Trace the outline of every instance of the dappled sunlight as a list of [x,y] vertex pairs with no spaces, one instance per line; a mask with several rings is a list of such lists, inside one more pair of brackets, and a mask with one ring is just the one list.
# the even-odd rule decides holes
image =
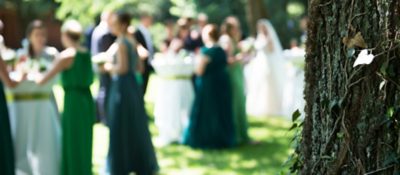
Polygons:
[[[249,117],[249,134],[254,141],[259,142],[258,144],[243,145],[235,148],[224,150],[204,150],[192,149],[186,146],[175,144],[163,147],[155,146],[160,167],[160,175],[209,175],[219,174],[228,175],[243,175],[276,174],[280,172],[283,164],[293,150],[290,146],[290,142],[293,136],[293,132],[289,132],[291,123],[288,119],[281,117]],[[107,127],[102,124],[96,124],[93,129],[94,133],[93,152],[93,170],[94,174],[104,173],[109,141],[109,132]],[[153,137],[153,142],[158,134],[158,131],[154,124],[154,118],[152,112],[154,108],[152,101],[154,97],[151,93],[146,96],[146,108],[150,117],[150,127]],[[59,106],[62,106],[63,92],[62,88],[58,85],[53,89]],[[155,86],[157,82],[157,76],[152,76],[151,87]],[[97,92],[97,80],[92,87],[92,92]],[[149,92],[155,92],[154,88]]]
[[[240,146],[236,148],[224,150],[199,150],[176,144],[164,147],[156,147],[160,168],[160,175],[167,175],[171,174],[182,175],[187,174],[194,175],[220,174],[235,175],[246,174],[250,175],[267,174],[275,174],[280,172],[283,164],[287,159],[288,155],[293,151],[289,144],[294,133],[289,132],[290,122],[282,118],[274,118],[255,119],[250,117],[250,135],[252,139],[259,142],[258,144]],[[94,128],[94,157],[93,162],[95,175],[103,171],[108,147],[108,130],[103,124],[96,124]],[[156,135],[156,129],[151,121],[151,126],[153,134],[153,139]]]

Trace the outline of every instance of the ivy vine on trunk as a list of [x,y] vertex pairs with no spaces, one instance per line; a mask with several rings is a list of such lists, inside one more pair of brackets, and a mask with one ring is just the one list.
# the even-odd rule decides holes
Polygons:
[[[309,7],[310,20],[308,34],[306,62],[306,87],[304,92],[307,104],[305,108],[305,117],[301,137],[297,138],[300,142],[295,154],[297,160],[292,168],[293,172],[306,175],[319,174],[335,175],[340,174],[381,174],[385,175],[400,174],[400,18],[400,0],[395,0],[309,0]],[[352,66],[362,49],[367,49],[369,53],[375,55],[373,62],[366,65]]]

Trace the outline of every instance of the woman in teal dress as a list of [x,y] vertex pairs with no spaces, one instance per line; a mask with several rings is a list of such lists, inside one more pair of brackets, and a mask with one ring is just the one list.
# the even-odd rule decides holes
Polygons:
[[0,85],[0,175],[14,175],[15,173],[14,158],[14,154],[13,143],[11,135],[10,124],[8,110],[5,96],[4,92],[3,83],[10,87],[15,87],[16,83],[9,79],[8,72],[7,72],[5,63],[4,63],[2,58],[0,56],[0,80],[1,78]]
[[108,63],[104,64],[104,70],[108,71],[112,76],[112,81],[109,95],[108,110],[110,133],[110,141],[108,158],[109,170],[111,175],[127,175],[131,173],[138,175],[150,175],[155,174],[158,170],[158,166],[154,148],[152,143],[147,114],[145,112],[143,96],[142,90],[136,79],[136,69],[138,66],[139,57],[137,51],[136,42],[128,35],[127,30],[131,20],[130,15],[126,13],[121,12],[112,16],[112,25],[111,30],[113,34],[117,36],[118,51],[113,63]]
[[202,36],[206,46],[200,50],[203,56],[199,61],[200,62],[196,71],[198,78],[196,81],[196,95],[190,118],[189,125],[184,135],[183,143],[194,148],[209,149],[219,149],[233,147],[236,143],[236,137],[232,112],[232,102],[230,80],[227,70],[227,58],[223,49],[216,45],[218,38],[218,28],[214,25],[208,25],[203,29]]
[[66,49],[58,55],[53,67],[42,77],[38,77],[37,84],[44,84],[58,73],[61,72],[62,85],[65,92],[64,101],[64,110],[62,116],[62,148],[61,175],[92,175],[92,147],[93,133],[92,128],[95,121],[95,107],[92,95],[90,90],[90,86],[93,81],[93,74],[90,54],[84,49],[80,47],[79,41],[82,34],[82,28],[77,21],[70,20],[65,23],[62,28],[62,43]]
[[244,87],[245,83],[244,81],[243,62],[241,58],[239,49],[238,44],[241,39],[240,24],[237,18],[231,16],[226,19],[223,25],[223,34],[220,39],[221,46],[222,46],[228,55],[230,65],[228,69],[229,71],[231,82],[233,99],[232,103],[233,107],[233,112],[236,130],[237,142],[240,144],[244,144],[249,142],[250,140],[248,133],[248,125],[246,109],[246,100]]

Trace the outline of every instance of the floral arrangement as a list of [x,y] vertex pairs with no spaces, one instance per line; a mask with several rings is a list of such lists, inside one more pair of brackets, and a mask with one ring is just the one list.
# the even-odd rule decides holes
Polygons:
[[45,72],[47,71],[49,67],[48,67],[51,63],[45,59],[43,58],[29,58],[29,57],[25,55],[21,55],[18,60],[17,62],[16,69],[19,72],[28,74],[29,73],[40,73]]
[[240,42],[240,44],[241,52],[246,53],[250,53],[254,51],[255,49],[254,45],[255,43],[255,39],[251,37],[250,37]]
[[10,49],[6,49],[1,51],[1,56],[6,63],[9,64],[13,64],[15,62],[16,58],[16,52],[14,50]]

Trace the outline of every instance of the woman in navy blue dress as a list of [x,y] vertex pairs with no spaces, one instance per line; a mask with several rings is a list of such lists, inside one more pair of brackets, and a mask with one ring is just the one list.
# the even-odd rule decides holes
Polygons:
[[108,161],[111,175],[127,175],[133,172],[138,175],[151,175],[156,173],[158,169],[157,161],[148,126],[148,117],[145,111],[142,90],[138,84],[135,73],[138,68],[139,57],[137,53],[137,45],[133,38],[129,37],[127,31],[131,19],[128,13],[116,13],[112,18],[112,25],[111,30],[117,37],[118,50],[113,63],[106,63],[103,68],[112,75],[112,79],[107,112],[110,119],[109,123],[110,131],[110,144]]
[[201,50],[202,56],[199,61],[197,72],[198,77],[196,81],[196,94],[195,101],[190,118],[189,126],[184,136],[184,144],[188,145],[195,148],[208,149],[219,149],[231,147],[236,144],[234,123],[232,111],[232,94],[229,76],[227,68],[228,65],[226,53],[221,47],[216,44],[218,40],[218,28],[214,25],[207,25],[203,30],[202,35],[205,45]]

